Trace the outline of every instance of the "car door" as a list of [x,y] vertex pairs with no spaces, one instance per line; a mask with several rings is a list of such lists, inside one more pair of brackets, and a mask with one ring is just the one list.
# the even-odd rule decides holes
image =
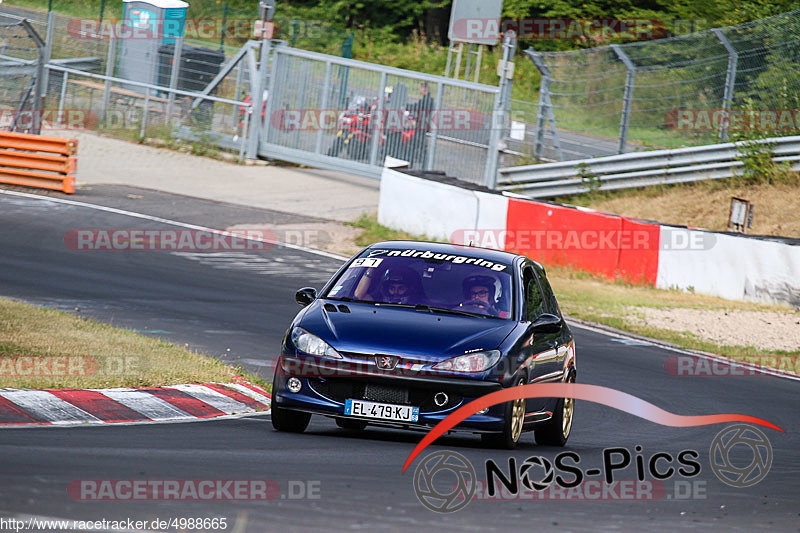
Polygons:
[[[529,368],[529,383],[537,383],[556,382],[561,379],[561,367],[557,350],[560,333],[539,333],[527,332],[528,338],[525,343],[525,363]],[[550,311],[548,301],[539,281],[539,277],[534,268],[533,264],[527,264],[523,269],[522,281],[524,292],[523,320],[528,323],[533,323],[539,316]],[[533,412],[543,410],[548,403],[546,399],[535,398],[527,400],[526,407],[526,412]]]
[[548,313],[552,314],[562,319],[562,328],[560,332],[554,336],[553,341],[557,348],[556,360],[558,363],[558,369],[563,371],[565,367],[565,361],[568,356],[570,346],[573,341],[572,335],[569,329],[564,322],[557,300],[546,276],[544,269],[539,264],[534,264],[534,270],[538,277],[539,284],[542,289],[545,302],[545,307]]

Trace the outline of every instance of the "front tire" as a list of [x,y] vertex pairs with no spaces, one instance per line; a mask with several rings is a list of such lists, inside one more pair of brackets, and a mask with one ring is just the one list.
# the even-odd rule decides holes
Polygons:
[[[504,428],[501,433],[483,434],[481,436],[483,443],[494,448],[509,449],[515,449],[521,436],[522,430],[524,423],[526,398],[519,398],[505,404]],[[526,382],[524,377],[520,377],[515,386],[523,386]]]
[[[573,419],[575,402],[574,398],[560,398],[557,403],[553,417],[551,419],[534,429],[535,437],[537,444],[563,447],[566,443],[570,435]],[[572,370],[567,379],[566,383],[575,383],[575,374]]]
[[271,417],[273,428],[278,431],[293,433],[302,433],[307,427],[310,421],[311,414],[285,409],[273,404],[271,411]]

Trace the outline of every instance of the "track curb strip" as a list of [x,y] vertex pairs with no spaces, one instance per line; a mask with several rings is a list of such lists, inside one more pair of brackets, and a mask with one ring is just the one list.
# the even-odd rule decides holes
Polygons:
[[0,389],[0,428],[44,426],[67,426],[109,424],[130,424],[180,422],[203,420],[270,411],[271,396],[267,389],[244,380],[238,380],[230,383],[183,384],[159,387],[95,389],[54,389],[38,390],[16,389]]

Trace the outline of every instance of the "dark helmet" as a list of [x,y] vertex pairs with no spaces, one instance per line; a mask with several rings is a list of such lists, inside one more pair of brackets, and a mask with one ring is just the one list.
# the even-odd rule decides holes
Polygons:
[[497,298],[497,290],[496,279],[491,276],[490,275],[478,275],[472,275],[465,278],[462,284],[464,296],[465,299],[470,300],[472,299],[470,293],[474,287],[486,287],[489,291],[489,302],[493,304]]
[[[419,275],[412,269],[408,267],[392,267],[385,272],[381,284],[381,293],[385,300],[392,303],[402,303],[412,295],[416,295],[420,292],[421,282]],[[406,289],[402,295],[392,294],[389,291],[390,285],[401,284],[405,285]]]

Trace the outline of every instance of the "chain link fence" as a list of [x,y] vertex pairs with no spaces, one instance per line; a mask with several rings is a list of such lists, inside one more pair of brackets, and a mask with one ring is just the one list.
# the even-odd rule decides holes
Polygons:
[[[252,115],[252,92],[254,73],[258,68],[258,46],[220,46],[219,42],[174,38],[155,31],[155,25],[147,31],[130,27],[130,22],[107,18],[101,23],[99,19],[70,17],[53,12],[48,13],[0,4],[0,35],[7,54],[0,58],[0,105],[5,110],[23,106],[26,87],[34,85],[39,57],[35,46],[19,25],[24,20],[44,39],[41,110],[45,130],[82,129],[101,130],[127,138],[156,137],[171,143],[176,137],[191,142],[195,151],[204,152],[227,149],[242,156],[249,132],[248,123]],[[205,33],[219,31],[222,25],[210,25]],[[249,37],[252,29],[248,26],[245,38]]]
[[585,158],[563,147],[577,134],[597,141],[616,139],[616,153],[714,143],[749,135],[762,137],[791,135],[800,130],[796,113],[800,102],[800,9],[780,15],[737,26],[700,32],[672,38],[607,46],[568,52],[527,52],[543,75],[537,121],[539,128],[534,152],[538,156],[557,160]]

